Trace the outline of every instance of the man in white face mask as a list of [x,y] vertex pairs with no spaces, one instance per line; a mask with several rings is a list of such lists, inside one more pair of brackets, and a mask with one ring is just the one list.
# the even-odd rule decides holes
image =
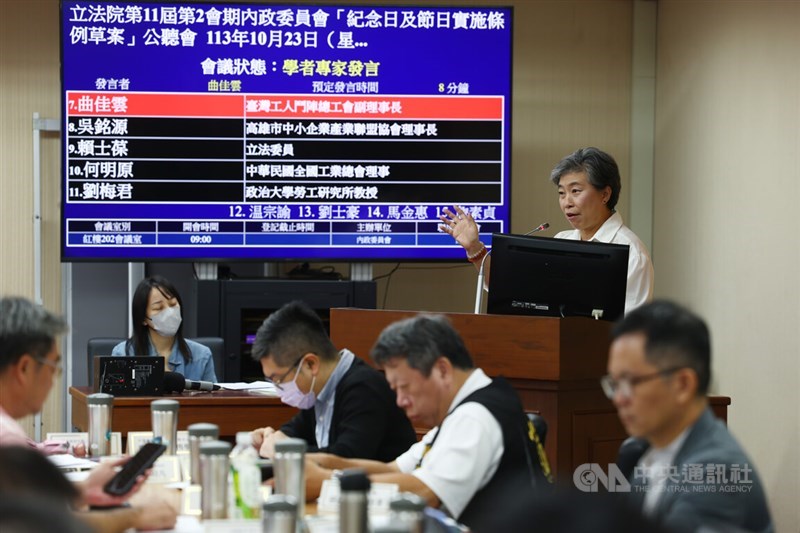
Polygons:
[[211,351],[208,347],[184,338],[182,332],[181,299],[175,287],[167,280],[159,276],[152,276],[142,280],[135,291],[132,301],[132,320],[134,332],[132,337],[114,347],[111,355],[142,355],[161,356],[166,359],[165,370],[182,374],[187,380],[217,382]]
[[325,451],[347,457],[367,457],[383,461],[392,459],[416,441],[416,435],[407,417],[396,405],[396,397],[381,374],[346,349],[337,351],[328,336],[318,315],[304,304],[296,301],[288,304],[269,316],[258,330],[252,349],[253,358],[260,362],[265,377],[274,383],[282,402],[302,410],[279,430],[269,427],[253,430],[253,441],[263,457],[272,457],[275,442],[288,437],[305,439],[311,451]]

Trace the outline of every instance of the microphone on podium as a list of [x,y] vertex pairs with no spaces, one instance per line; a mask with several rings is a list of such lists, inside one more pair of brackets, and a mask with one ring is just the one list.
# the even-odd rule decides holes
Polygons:
[[[489,249],[481,261],[478,275],[475,301],[474,314],[480,314],[482,305],[484,280],[485,276],[485,263],[491,252]],[[546,229],[550,226],[548,222],[545,222],[522,235],[527,236]]]
[[219,385],[210,382],[189,380],[184,378],[184,376],[176,372],[165,372],[164,375],[163,393],[181,392],[185,390],[214,391],[222,389]]
[[548,222],[543,223],[524,234],[522,235],[526,236],[530,235],[534,233],[548,229],[550,226]]

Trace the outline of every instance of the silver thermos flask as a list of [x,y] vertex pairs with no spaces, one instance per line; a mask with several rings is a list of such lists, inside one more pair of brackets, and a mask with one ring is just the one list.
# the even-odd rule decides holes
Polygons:
[[151,402],[151,415],[153,436],[153,440],[161,443],[167,446],[165,453],[168,455],[174,455],[177,450],[176,442],[177,434],[177,427],[179,404],[176,400],[172,400],[163,399]]
[[370,481],[363,469],[349,469],[344,471],[339,478],[340,486],[339,509],[339,533],[368,533],[368,496],[370,488]]
[[407,492],[403,492],[394,497],[390,503],[390,519],[389,521],[392,525],[404,527],[409,533],[423,533],[424,525],[424,510],[426,506],[425,500],[419,496],[415,494]]
[[199,449],[200,453],[201,503],[202,519],[227,519],[228,495],[229,456],[231,449],[230,443],[219,441],[208,441],[200,443]]
[[87,395],[88,423],[88,447],[87,452],[89,456],[94,457],[105,456],[110,455],[111,451],[110,447],[112,427],[113,395],[102,393]]
[[190,457],[190,480],[192,484],[201,485],[200,469],[199,464],[199,449],[201,442],[208,441],[218,440],[219,436],[219,426],[209,423],[197,423],[187,426],[188,434]]
[[297,504],[297,517],[298,523],[303,519],[305,512],[305,478],[304,480],[306,442],[300,439],[290,438],[275,443],[275,453],[273,459],[273,464],[275,484],[275,493],[294,497]]
[[281,494],[273,494],[262,506],[262,533],[295,533],[297,521],[297,500],[292,496]]

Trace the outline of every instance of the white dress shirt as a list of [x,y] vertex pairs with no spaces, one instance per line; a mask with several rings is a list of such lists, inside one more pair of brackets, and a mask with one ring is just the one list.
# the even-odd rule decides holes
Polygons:
[[[652,299],[654,282],[654,271],[651,259],[645,245],[634,232],[624,225],[621,215],[615,211],[589,240],[598,242],[628,245],[629,250],[625,310],[626,314],[637,307],[642,305]],[[572,240],[580,240],[580,231],[575,229],[557,233],[554,238]]]
[[690,428],[687,428],[669,444],[662,448],[650,448],[640,459],[636,467],[634,475],[645,477],[648,488],[643,503],[643,513],[647,516],[651,516],[665,490],[666,484],[670,476],[681,475],[673,468],[675,458],[687,436]]
[[[449,413],[440,426],[431,430],[417,443],[395,460],[401,472],[413,474],[434,492],[452,517],[458,518],[477,491],[484,487],[495,474],[504,453],[502,430],[499,423],[483,405],[471,401],[454,408],[469,395],[491,383],[491,379],[480,369],[475,369],[459,390],[449,408]],[[442,432],[426,454],[426,449],[434,439],[437,431]]]

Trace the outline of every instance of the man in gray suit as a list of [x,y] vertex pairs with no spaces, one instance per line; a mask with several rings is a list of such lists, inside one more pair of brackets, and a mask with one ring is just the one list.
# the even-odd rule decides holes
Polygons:
[[601,380],[605,393],[613,402],[628,434],[646,440],[649,447],[639,460],[631,477],[631,495],[640,501],[645,514],[667,528],[679,531],[746,531],[771,532],[773,527],[763,487],[752,461],[720,420],[710,410],[706,396],[710,379],[710,338],[708,328],[702,319],[678,305],[664,301],[655,301],[628,314],[613,328],[607,375]]

